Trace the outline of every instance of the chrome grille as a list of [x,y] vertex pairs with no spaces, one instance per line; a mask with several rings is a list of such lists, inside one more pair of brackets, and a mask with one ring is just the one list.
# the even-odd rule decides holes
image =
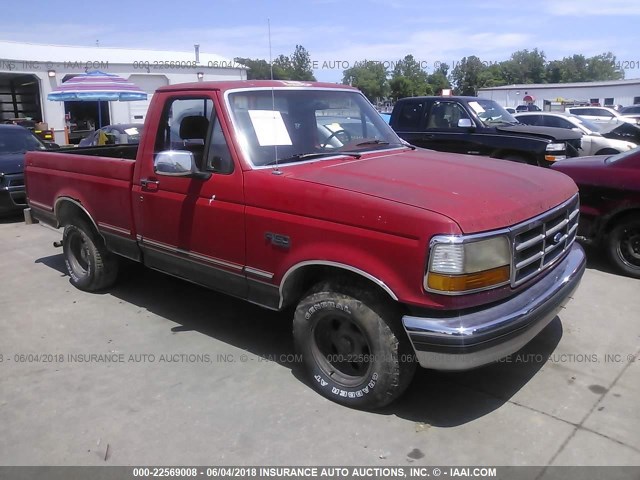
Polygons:
[[511,278],[511,286],[515,287],[527,281],[559,260],[575,241],[578,226],[579,214],[579,202],[577,194],[572,200],[546,213],[512,229],[513,249],[513,258]]

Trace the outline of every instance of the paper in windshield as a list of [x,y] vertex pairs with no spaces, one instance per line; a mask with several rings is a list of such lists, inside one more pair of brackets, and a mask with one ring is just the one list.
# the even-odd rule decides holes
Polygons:
[[469,105],[478,115],[484,112],[485,112],[485,110],[479,103],[474,101],[471,101],[467,103],[469,104]]
[[260,146],[288,145],[292,145],[292,142],[281,115],[280,111],[262,110],[248,110],[248,112]]

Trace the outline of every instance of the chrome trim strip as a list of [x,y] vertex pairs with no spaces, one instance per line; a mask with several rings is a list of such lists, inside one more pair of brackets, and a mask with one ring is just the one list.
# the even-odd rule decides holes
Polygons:
[[[159,247],[155,245],[147,244],[146,247],[169,256],[193,263],[203,265],[203,262],[189,257],[189,256],[184,254],[179,250],[174,251],[176,252],[169,251],[163,247]],[[233,275],[245,278],[244,275],[234,272],[219,268],[213,265],[204,265],[204,266],[220,271],[224,272],[230,275]],[[185,277],[174,275],[180,278],[184,278],[189,281],[200,284],[200,283],[190,280]],[[163,270],[158,270],[166,273],[170,273]]]
[[78,201],[70,197],[62,196],[57,198],[54,207],[54,214],[56,218],[57,226],[59,226],[58,212],[59,204],[64,201],[70,202],[80,208],[87,216],[90,220],[98,234],[104,239],[93,217],[89,213],[85,207]]
[[521,243],[516,246],[516,251],[521,251],[533,245],[534,245],[544,239],[544,235],[540,234],[535,237],[525,242]]
[[269,279],[273,278],[274,274],[274,273],[269,272],[251,267],[246,266],[244,269],[246,273],[261,277],[263,277]]
[[129,230],[111,225],[103,222],[98,222],[98,226],[108,230],[110,230],[127,235],[127,236],[131,236],[132,232]]
[[280,300],[279,305],[281,309],[284,301],[283,294],[283,287],[285,284],[288,277],[298,269],[305,266],[316,265],[330,266],[347,270],[362,276],[373,282],[383,289],[393,300],[398,301],[398,297],[383,281],[364,271],[348,265],[336,262],[321,260],[307,260],[299,263],[289,268],[282,278],[279,287]]
[[42,209],[45,209],[51,212],[53,212],[53,207],[36,201],[30,200],[28,201],[29,205],[32,205],[38,207]]
[[559,224],[546,231],[546,235],[547,237],[560,230],[564,227],[569,223],[569,219],[563,219]]
[[183,258],[188,257],[194,260],[200,260],[200,262],[205,262],[224,267],[230,268],[237,271],[242,271],[243,267],[240,265],[194,252],[190,252],[173,246],[141,237],[140,240],[143,245],[145,245],[156,248],[158,250],[163,250],[169,253],[177,254]]

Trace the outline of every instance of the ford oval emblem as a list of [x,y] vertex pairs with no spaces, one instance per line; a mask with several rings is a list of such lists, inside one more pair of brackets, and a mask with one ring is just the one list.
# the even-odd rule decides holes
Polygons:
[[563,235],[561,235],[563,234],[559,232],[554,235],[553,240],[554,244],[558,244],[561,240]]

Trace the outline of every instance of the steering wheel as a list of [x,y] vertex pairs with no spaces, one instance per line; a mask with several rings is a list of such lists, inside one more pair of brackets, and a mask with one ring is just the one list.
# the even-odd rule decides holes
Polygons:
[[339,139],[343,144],[346,143],[350,142],[352,138],[350,134],[345,130],[341,129],[331,133],[329,137],[326,139],[324,143],[320,145],[320,148],[325,149],[329,143],[330,140],[340,134],[344,134],[346,138],[344,139],[347,141],[343,141]]

